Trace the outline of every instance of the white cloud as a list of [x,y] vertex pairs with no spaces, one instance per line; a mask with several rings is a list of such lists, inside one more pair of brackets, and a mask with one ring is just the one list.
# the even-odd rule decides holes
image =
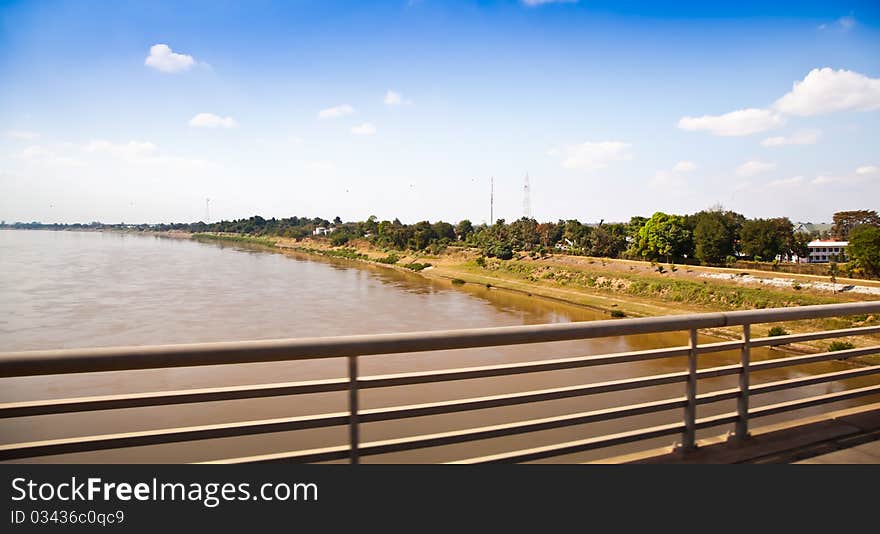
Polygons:
[[657,188],[669,189],[676,188],[683,188],[686,184],[686,180],[681,175],[674,172],[666,171],[658,171],[649,182],[650,185]]
[[856,19],[852,16],[845,16],[838,19],[837,23],[845,30],[851,29],[856,23]]
[[847,110],[859,110],[866,111],[880,108],[880,79],[873,79],[856,72],[845,70],[835,70],[827,67],[811,70],[803,80],[794,82],[791,91],[780,98],[772,105],[775,110],[791,115],[808,116]]
[[388,90],[384,98],[384,103],[389,106],[409,105],[413,104],[412,100],[408,99],[404,99],[402,94],[398,92],[392,90]]
[[320,160],[308,163],[308,168],[311,170],[321,172],[326,172],[331,171],[335,169],[335,165],[332,161],[324,160]]
[[667,189],[676,188],[681,188],[686,185],[686,181],[682,175],[686,173],[692,172],[697,169],[697,165],[690,161],[683,160],[676,163],[673,167],[671,171],[662,170],[657,172],[649,182],[650,186]]
[[843,31],[847,31],[854,27],[857,22],[854,16],[845,16],[841,17],[832,23],[824,23],[819,25],[818,28],[820,30],[828,30],[834,28],[839,28]]
[[700,117],[684,117],[679,120],[678,127],[685,130],[694,131],[704,130],[720,136],[741,136],[750,135],[776,127],[784,123],[784,119],[778,114],[766,109],[748,108],[716,116],[705,115]]
[[27,160],[34,160],[47,158],[52,156],[53,154],[50,150],[42,146],[36,145],[32,145],[25,148],[22,152],[20,157]]
[[202,127],[215,128],[219,127],[226,128],[233,128],[237,126],[237,122],[231,117],[223,117],[210,113],[199,113],[189,120],[189,125],[193,127]]
[[34,132],[21,130],[9,130],[5,132],[6,137],[13,139],[19,140],[23,140],[27,141],[37,139],[39,136],[39,134]]
[[860,175],[870,174],[874,174],[880,172],[880,167],[875,166],[871,165],[861,166],[856,169],[856,173]]
[[810,182],[814,185],[826,185],[848,181],[845,178],[838,176],[819,175]]
[[763,162],[755,160],[751,160],[739,166],[735,172],[740,176],[751,176],[770,171],[776,168],[776,164],[769,162]]
[[524,5],[532,7],[537,6],[548,4],[560,4],[577,3],[578,0],[520,0]]
[[572,169],[590,170],[605,168],[612,162],[631,159],[630,144],[616,141],[607,141],[595,143],[587,142],[576,145],[569,145],[564,148],[564,158],[561,165],[565,168]]
[[777,136],[779,137],[771,137],[763,140],[761,144],[766,147],[773,147],[789,145],[811,145],[816,143],[821,136],[821,130],[815,129],[811,129],[809,130],[800,130],[795,132],[789,137]]
[[130,159],[146,157],[152,156],[156,152],[157,146],[150,142],[129,141],[128,143],[121,143],[117,144],[104,140],[91,140],[84,148],[87,152],[98,153],[107,153],[114,156]]
[[72,158],[58,155],[52,150],[46,147],[38,145],[30,145],[24,149],[20,155],[20,158],[32,164],[39,164],[52,166],[71,167],[79,167],[83,165],[82,162]]
[[377,131],[374,125],[370,123],[364,123],[360,125],[352,127],[350,130],[351,133],[355,135],[372,135]]
[[786,187],[799,185],[803,183],[803,176],[795,176],[789,178],[781,179],[772,181],[768,183],[768,187]]
[[194,65],[195,61],[193,57],[189,55],[176,53],[166,44],[158,44],[151,46],[149,54],[145,60],[144,64],[162,72],[171,73],[188,70]]
[[318,114],[318,119],[333,119],[343,117],[355,113],[355,109],[351,106],[347,104],[343,104],[341,105],[321,110]]
[[680,172],[678,173],[691,172],[697,169],[697,165],[690,161],[680,161],[672,168],[673,172]]

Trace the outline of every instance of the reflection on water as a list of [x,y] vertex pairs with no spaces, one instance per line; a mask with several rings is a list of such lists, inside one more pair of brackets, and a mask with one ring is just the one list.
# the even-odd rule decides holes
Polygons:
[[[105,233],[0,231],[0,351],[16,350],[343,335],[599,320],[604,316],[589,309],[472,284],[459,287],[413,274],[335,259],[317,261],[299,254],[270,254],[260,247]],[[24,418],[0,421],[0,441],[7,442],[289,416],[346,410],[344,393]],[[23,378],[0,380],[0,401],[316,379],[346,375],[343,360],[324,360]],[[688,343],[682,332],[507,347],[361,357],[362,373],[378,374],[534,360],[681,345]],[[411,404],[554,387],[684,370],[682,358],[362,392],[363,408]],[[557,415],[683,395],[683,383],[666,386],[488,410],[362,425],[362,437],[366,441]],[[346,428],[263,435],[52,457],[46,461],[194,461],[345,443]],[[645,425],[680,421],[679,411],[371,458],[364,461],[436,462],[578,439]],[[865,385],[869,378],[753,397],[756,405]],[[755,383],[844,368],[842,363],[833,362],[796,369],[777,369],[754,376]],[[578,461],[673,442],[669,439],[562,458],[556,461]],[[736,376],[700,381],[701,392],[736,386]],[[701,367],[737,362],[738,354],[708,354]],[[733,402],[699,407],[700,417],[734,409]],[[755,360],[781,356],[763,348],[754,352]],[[855,401],[800,412],[804,414],[850,405]],[[710,435],[726,429],[709,429]]]

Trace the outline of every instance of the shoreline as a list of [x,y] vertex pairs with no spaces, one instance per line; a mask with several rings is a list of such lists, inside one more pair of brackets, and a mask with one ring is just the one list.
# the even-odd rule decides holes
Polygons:
[[[582,288],[557,284],[549,285],[545,283],[519,278],[507,273],[482,269],[478,273],[468,262],[473,253],[459,250],[436,255],[380,250],[358,244],[346,247],[337,247],[307,238],[300,241],[280,237],[260,238],[237,235],[191,234],[190,239],[199,240],[244,243],[265,247],[268,251],[285,254],[299,254],[309,258],[326,260],[333,259],[419,275],[425,279],[449,283],[452,288],[458,285],[475,284],[566,305],[580,307],[605,314],[611,319],[612,310],[619,310],[627,317],[641,317],[731,310],[680,303],[670,303],[655,299],[603,294],[586,291]],[[798,354],[818,353],[827,350],[821,344],[828,344],[828,339],[820,342],[808,342],[776,347],[776,351]],[[813,320],[812,327],[794,324],[783,324],[791,334],[840,327],[840,320]],[[706,334],[725,340],[739,340],[742,332],[737,329],[705,329]],[[869,356],[840,361],[858,366],[880,364],[880,356]],[[399,255],[399,260],[394,263],[376,261],[390,254]],[[767,328],[753,328],[753,337],[765,336]],[[430,263],[430,266],[419,269],[406,268],[407,263],[414,264]],[[593,263],[594,259],[577,257],[578,263],[588,262]],[[838,338],[842,341],[865,343],[860,339]],[[868,321],[877,321],[871,315]],[[605,259],[603,265],[610,261]]]

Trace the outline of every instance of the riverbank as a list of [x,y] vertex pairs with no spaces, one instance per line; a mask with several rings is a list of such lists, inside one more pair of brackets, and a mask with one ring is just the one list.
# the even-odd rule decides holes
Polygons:
[[[483,258],[476,250],[454,247],[435,255],[378,249],[361,240],[342,247],[333,247],[325,240],[254,237],[229,234],[193,234],[192,239],[216,240],[257,244],[285,252],[320,257],[330,257],[403,271],[415,272],[424,277],[453,285],[478,284],[492,289],[505,290],[585,307],[604,313],[610,317],[637,317],[810,305],[875,300],[876,296],[866,293],[832,291],[821,284],[777,284],[771,272],[744,272],[732,277],[712,277],[712,268],[687,266],[656,265],[648,263],[563,255],[523,256],[504,261],[493,258]],[[788,333],[877,325],[880,321],[876,315],[868,315],[752,326],[752,337],[768,336],[772,326],[778,326]],[[827,351],[832,339],[789,345],[782,349],[805,353]],[[857,347],[877,344],[880,336],[837,339]],[[722,328],[706,332],[724,339],[739,339],[740,331],[736,328]],[[880,356],[870,356],[853,363],[880,364]]]

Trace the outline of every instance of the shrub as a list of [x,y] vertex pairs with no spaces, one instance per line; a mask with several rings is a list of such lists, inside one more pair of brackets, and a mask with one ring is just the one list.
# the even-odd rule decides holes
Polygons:
[[465,281],[461,279],[457,278],[453,278],[451,282],[452,282],[453,285],[464,285],[465,283]]
[[796,282],[795,281],[792,285],[792,288],[795,290],[800,290],[802,289],[802,285],[800,283]]
[[782,327],[777,325],[778,326],[774,326],[769,330],[768,335],[771,337],[789,335],[789,332],[787,331]]
[[658,265],[656,269],[657,272],[661,274],[665,273],[665,269],[662,265]]
[[849,342],[843,341],[833,341],[829,346],[828,352],[830,352],[846,350],[855,348],[853,344]]
[[486,265],[486,261],[484,256],[480,256],[476,258],[475,262],[478,266],[483,267],[487,266]]
[[626,317],[626,315],[623,311],[615,309],[616,310],[611,310],[610,314],[612,318],[622,318]]
[[429,263],[424,263],[412,262],[414,263],[406,264],[405,267],[410,269],[414,271],[420,271],[426,268],[431,266],[431,264]]
[[387,257],[377,259],[376,261],[385,264],[394,264],[398,262],[399,261],[399,257],[397,254],[391,253],[386,256]]

